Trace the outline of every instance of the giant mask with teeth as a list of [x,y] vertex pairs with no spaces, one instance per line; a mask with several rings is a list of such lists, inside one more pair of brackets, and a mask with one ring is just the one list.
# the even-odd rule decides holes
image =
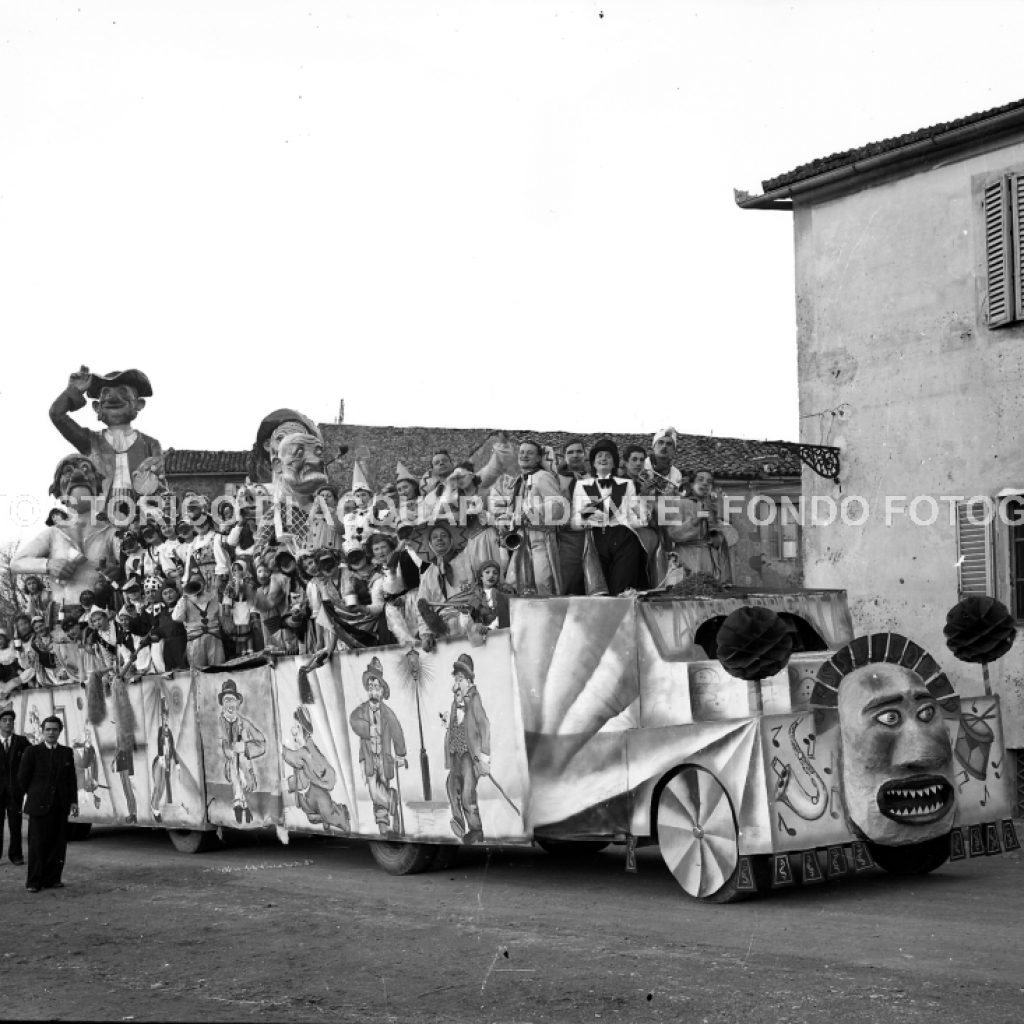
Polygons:
[[842,749],[841,781],[843,800],[851,823],[870,841],[891,845],[916,843],[948,833],[953,823],[956,793],[950,737],[936,695],[916,672],[902,665],[879,662],[857,667],[843,678],[837,695]]

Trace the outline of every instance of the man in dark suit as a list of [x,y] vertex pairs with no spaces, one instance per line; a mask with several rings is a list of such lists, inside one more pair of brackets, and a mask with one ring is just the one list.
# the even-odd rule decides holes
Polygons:
[[8,853],[11,862],[19,866],[24,864],[22,848],[22,813],[23,795],[18,783],[18,772],[24,752],[31,745],[25,736],[14,735],[15,713],[12,708],[6,708],[0,714],[0,854],[2,856],[4,823],[5,819],[10,827],[10,837]]
[[19,789],[26,794],[25,811],[30,817],[28,833],[28,872],[26,885],[29,892],[37,893],[43,888],[64,888],[61,878],[67,849],[68,816],[78,817],[77,780],[73,753],[70,748],[57,744],[63,725],[59,718],[50,715],[43,722],[43,742],[24,751],[18,774]]

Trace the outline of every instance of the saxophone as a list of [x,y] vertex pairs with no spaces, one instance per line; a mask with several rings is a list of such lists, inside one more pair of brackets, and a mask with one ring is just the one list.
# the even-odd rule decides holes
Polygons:
[[814,792],[809,791],[805,782],[796,774],[791,766],[783,763],[777,756],[773,758],[772,767],[777,777],[774,793],[774,802],[785,804],[795,814],[806,821],[815,821],[823,816],[828,806],[828,790],[826,785],[813,767],[797,741],[796,731],[803,718],[798,718],[789,727],[789,741],[803,774],[809,782]]

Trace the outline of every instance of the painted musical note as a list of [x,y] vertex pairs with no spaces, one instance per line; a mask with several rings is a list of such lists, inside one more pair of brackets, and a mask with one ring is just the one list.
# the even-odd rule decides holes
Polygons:
[[832,786],[830,794],[830,814],[833,819],[840,819],[840,814],[838,808],[840,801],[839,790],[837,786]]
[[807,757],[811,760],[815,759],[815,753],[816,737],[813,733],[803,738],[803,742],[807,747]]
[[784,726],[780,726],[772,729],[772,743],[775,748],[779,748],[780,744],[778,740],[778,735],[782,730]]
[[996,761],[991,761],[991,766],[994,770],[994,775],[996,779],[1001,779],[1001,771],[997,770],[1000,769],[1004,761],[1005,757],[1001,757],[998,762]]
[[833,773],[834,766],[835,760],[835,755],[834,751],[830,753],[830,766],[822,769],[825,774],[832,775]]
[[957,772],[957,777],[963,775],[963,781],[958,782],[958,792],[962,790],[964,786],[968,781],[969,778],[967,773],[965,771]]
[[797,834],[795,829],[788,826],[780,812],[778,815],[778,824],[788,835],[793,836]]
[[984,788],[984,796],[979,802],[981,806],[986,806],[989,797],[989,793],[986,785]]

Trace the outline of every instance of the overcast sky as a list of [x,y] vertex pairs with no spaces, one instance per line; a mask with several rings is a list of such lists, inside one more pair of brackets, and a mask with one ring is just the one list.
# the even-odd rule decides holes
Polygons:
[[[156,393],[136,424],[170,448],[236,449],[250,447],[260,417],[285,403],[332,422],[344,398],[347,423],[634,430],[673,424],[683,432],[796,440],[798,428],[791,214],[739,211],[731,189],[760,190],[760,181],[819,156],[1018,99],[1024,94],[1017,59],[986,60],[975,36],[982,14],[990,40],[1019,39],[1024,7],[1007,3],[651,2],[286,2],[60,3],[9,0],[0,7],[0,320],[5,358],[0,388],[2,492],[43,494],[66,444],[47,421],[47,407],[80,363],[102,372],[136,365],[150,376]],[[11,529],[6,502],[0,502],[0,536]]]

